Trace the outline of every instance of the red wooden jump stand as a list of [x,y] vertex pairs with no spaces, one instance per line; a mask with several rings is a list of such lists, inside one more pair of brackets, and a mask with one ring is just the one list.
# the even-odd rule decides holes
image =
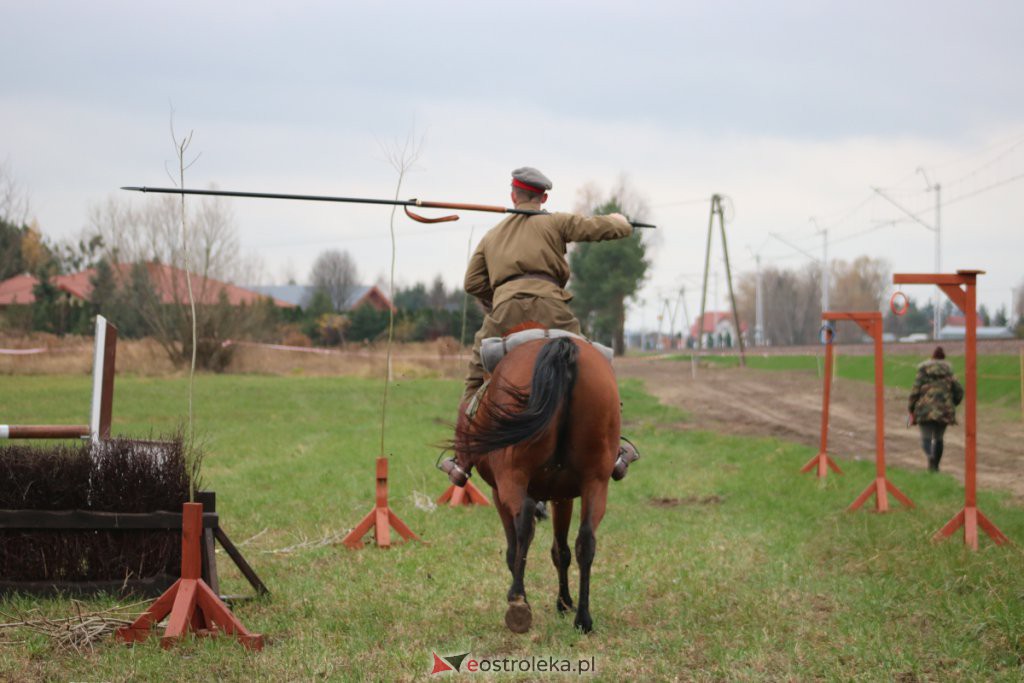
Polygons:
[[976,344],[977,331],[976,296],[976,277],[985,272],[978,270],[959,270],[954,274],[893,274],[893,284],[936,284],[964,314],[966,327],[965,336],[965,505],[950,521],[934,534],[933,541],[949,537],[962,526],[964,530],[964,544],[974,550],[978,549],[978,525],[982,528],[998,546],[1010,541],[978,508],[976,502],[976,448],[977,428],[976,419],[977,367]]
[[248,649],[261,650],[264,644],[263,635],[250,633],[232,613],[201,577],[202,503],[185,503],[183,507],[182,524],[182,561],[181,578],[165,592],[137,619],[129,626],[117,629],[116,639],[127,642],[142,642],[151,635],[153,627],[170,614],[167,626],[161,640],[161,646],[166,649],[182,639],[188,629],[197,635],[215,635],[220,631],[233,635]]
[[379,457],[376,462],[376,499],[375,506],[342,541],[348,548],[357,549],[363,546],[362,538],[371,528],[375,528],[375,542],[380,547],[389,547],[391,543],[390,538],[390,527],[394,527],[399,534],[407,540],[421,540],[388,506],[387,478],[388,466],[388,461],[386,457]]
[[882,315],[879,311],[863,312],[829,312],[822,313],[822,319],[828,321],[848,320],[854,322],[874,340],[874,369],[876,465],[876,477],[846,510],[850,512],[856,511],[873,495],[875,499],[875,511],[880,513],[889,511],[888,493],[890,493],[905,506],[913,508],[914,504],[886,478],[884,431],[884,373],[882,347]]
[[816,475],[820,480],[827,476],[828,468],[832,469],[838,474],[843,474],[838,465],[827,455],[827,441],[829,422],[830,392],[833,370],[833,330],[828,326],[824,327],[825,338],[825,357],[824,380],[820,448],[819,453],[801,468],[801,473],[806,473],[816,468]]
[[489,501],[471,481],[467,481],[463,487],[459,487],[451,484],[437,500],[437,504],[441,504],[448,503],[449,507],[477,505],[486,506],[490,505]]

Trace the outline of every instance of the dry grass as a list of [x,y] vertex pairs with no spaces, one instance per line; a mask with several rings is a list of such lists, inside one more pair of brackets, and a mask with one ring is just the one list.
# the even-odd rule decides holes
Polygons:
[[[260,347],[242,346],[238,347],[227,371],[231,373],[285,375],[324,376],[340,375],[367,378],[383,378],[385,371],[386,357],[384,344],[366,346],[350,347],[344,350],[331,349],[329,353],[313,353],[305,351],[285,351]],[[433,342],[395,344],[392,353],[392,369],[394,377],[398,379],[434,378],[456,378],[463,377],[468,359],[467,353],[460,354],[443,341]]]
[[[60,375],[91,374],[92,370],[94,345],[91,337],[67,336],[62,338],[52,334],[34,333],[30,335],[14,337],[0,335],[0,348],[11,349],[29,349],[46,348],[47,352],[29,355],[0,355],[0,375]],[[146,376],[165,376],[179,374],[183,371],[172,364],[163,350],[153,339],[138,340],[119,340],[116,363],[118,372]]]
[[16,632],[25,631],[39,634],[51,641],[58,650],[82,655],[86,651],[91,651],[99,643],[107,641],[117,629],[131,624],[139,615],[148,601],[93,611],[83,610],[83,604],[77,601],[71,601],[75,612],[71,617],[50,618],[33,609],[24,611],[16,610],[14,614],[0,612],[5,621],[0,623],[0,642],[18,643]]
[[[226,371],[230,374],[260,374],[290,376],[349,376],[367,378],[384,377],[386,359],[384,344],[351,346],[346,349],[322,349],[323,353],[315,353],[310,350],[282,350],[256,346],[236,346],[233,357]],[[0,355],[0,375],[70,375],[91,374],[93,357],[93,340],[87,337],[59,337],[48,334],[35,333],[31,335],[14,337],[0,335],[0,348],[11,349],[46,348],[47,352],[30,355]],[[395,379],[442,378],[462,378],[468,361],[468,350],[462,350],[450,340],[442,339],[434,342],[396,344],[393,348],[392,368]],[[119,340],[116,363],[118,374],[146,376],[182,376],[187,368],[173,365],[159,344],[151,339],[137,340]]]

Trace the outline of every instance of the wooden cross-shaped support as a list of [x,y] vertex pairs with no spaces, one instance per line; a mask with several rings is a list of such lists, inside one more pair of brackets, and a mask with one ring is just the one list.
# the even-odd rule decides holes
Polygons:
[[959,270],[954,274],[893,274],[893,284],[932,284],[938,286],[965,315],[965,391],[964,395],[965,411],[965,503],[963,508],[945,525],[934,534],[933,541],[949,537],[960,528],[964,527],[964,543],[973,550],[978,550],[978,526],[982,528],[997,545],[1008,543],[1009,539],[977,508],[976,497],[977,421],[976,415],[977,371],[976,339],[977,335],[976,286],[976,276],[985,272],[978,270]]
[[829,321],[849,320],[855,323],[873,339],[874,347],[874,369],[876,468],[876,477],[846,510],[851,512],[858,510],[870,497],[875,496],[875,511],[880,513],[889,511],[888,493],[890,493],[905,506],[913,508],[915,504],[886,478],[884,431],[884,373],[882,349],[882,315],[879,311],[861,312],[835,312],[829,311],[822,314],[822,319]]
[[471,481],[467,481],[463,487],[459,487],[451,484],[442,495],[436,500],[437,504],[441,504],[448,503],[449,507],[457,507],[461,505],[479,505],[486,506],[490,505],[489,501]]
[[824,329],[825,339],[825,361],[820,446],[819,453],[801,468],[801,473],[806,473],[816,468],[816,476],[820,479],[826,478],[829,467],[838,474],[843,474],[838,465],[827,455],[827,441],[829,424],[830,392],[833,370],[833,330],[827,325]]
[[161,640],[161,646],[166,649],[182,639],[189,630],[198,635],[217,635],[220,631],[235,636],[246,648],[260,651],[264,644],[263,635],[250,633],[202,578],[201,538],[203,533],[202,503],[184,503],[182,517],[182,562],[181,577],[129,626],[118,629],[114,637],[125,642],[142,642],[151,635],[153,627],[168,616],[168,623]]
[[371,528],[375,528],[375,542],[380,547],[389,547],[391,543],[390,538],[390,527],[394,527],[399,534],[407,540],[421,540],[388,506],[387,478],[388,466],[388,461],[386,457],[379,457],[376,462],[376,499],[375,506],[342,541],[349,548],[357,549],[363,546],[362,538]]

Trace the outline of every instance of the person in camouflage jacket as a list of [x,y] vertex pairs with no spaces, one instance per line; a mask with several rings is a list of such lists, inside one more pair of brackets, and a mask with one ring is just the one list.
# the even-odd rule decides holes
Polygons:
[[918,424],[921,433],[922,447],[927,457],[929,470],[937,473],[943,450],[943,436],[947,425],[956,423],[956,407],[963,399],[963,389],[954,376],[951,366],[946,360],[942,347],[936,347],[931,359],[922,363],[918,367],[915,383],[909,397],[908,406],[912,424]]

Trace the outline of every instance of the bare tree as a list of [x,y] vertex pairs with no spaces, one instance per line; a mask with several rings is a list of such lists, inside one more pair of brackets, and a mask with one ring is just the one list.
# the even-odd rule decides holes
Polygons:
[[30,204],[28,192],[16,181],[10,161],[6,159],[0,166],[0,221],[16,226],[20,226],[27,223],[30,210]]
[[[783,270],[768,268],[761,272],[765,337],[771,345],[793,345],[813,343],[820,328],[820,269],[815,265],[810,265],[801,270]],[[755,319],[755,304],[756,276],[752,273],[745,273],[740,279],[737,291],[737,306],[740,319],[748,321]]]
[[885,261],[863,255],[850,262],[840,260],[834,261],[831,266],[830,308],[839,311],[873,311],[880,310],[887,291],[890,286],[890,267]]
[[[138,207],[127,200],[113,196],[90,208],[88,232],[101,235],[107,259],[117,263],[157,262],[181,269],[185,268],[185,252],[181,236],[180,199],[168,195],[149,197]],[[205,197],[189,205],[187,219],[189,227],[190,250],[193,255],[193,272],[204,277],[235,283],[253,282],[261,266],[258,259],[242,252],[238,230],[230,207],[223,198]]]
[[336,311],[341,311],[358,282],[358,275],[355,262],[347,251],[329,250],[323,252],[317,257],[310,274],[310,282],[314,289],[323,291],[329,295],[333,306]]
[[627,176],[622,174],[609,192],[605,192],[599,184],[590,180],[577,190],[574,212],[585,215],[593,215],[595,209],[613,200],[621,213],[635,220],[644,220],[649,214],[650,209],[646,201],[632,185]]
[[1012,322],[1018,327],[1018,336],[1024,336],[1024,278],[1022,278],[1016,290],[1016,294],[1012,312],[1013,318]]
[[[139,290],[132,293],[136,307],[153,337],[159,342],[174,362],[186,362],[192,355],[191,318],[186,279],[174,275],[186,270],[180,200],[171,196],[148,197],[138,206],[125,199],[112,197],[90,209],[90,230],[102,236],[106,259],[112,263],[129,264],[118,270],[119,286]],[[238,232],[229,206],[220,198],[204,198],[186,205],[191,272],[196,275],[194,297],[198,304],[196,312],[198,363],[202,368],[221,369],[231,355],[221,344],[225,339],[243,337],[256,332],[265,324],[269,312],[261,307],[234,307],[227,304],[221,284],[253,282],[260,265],[256,258],[242,254]],[[168,274],[154,264],[170,266],[175,270]]]

